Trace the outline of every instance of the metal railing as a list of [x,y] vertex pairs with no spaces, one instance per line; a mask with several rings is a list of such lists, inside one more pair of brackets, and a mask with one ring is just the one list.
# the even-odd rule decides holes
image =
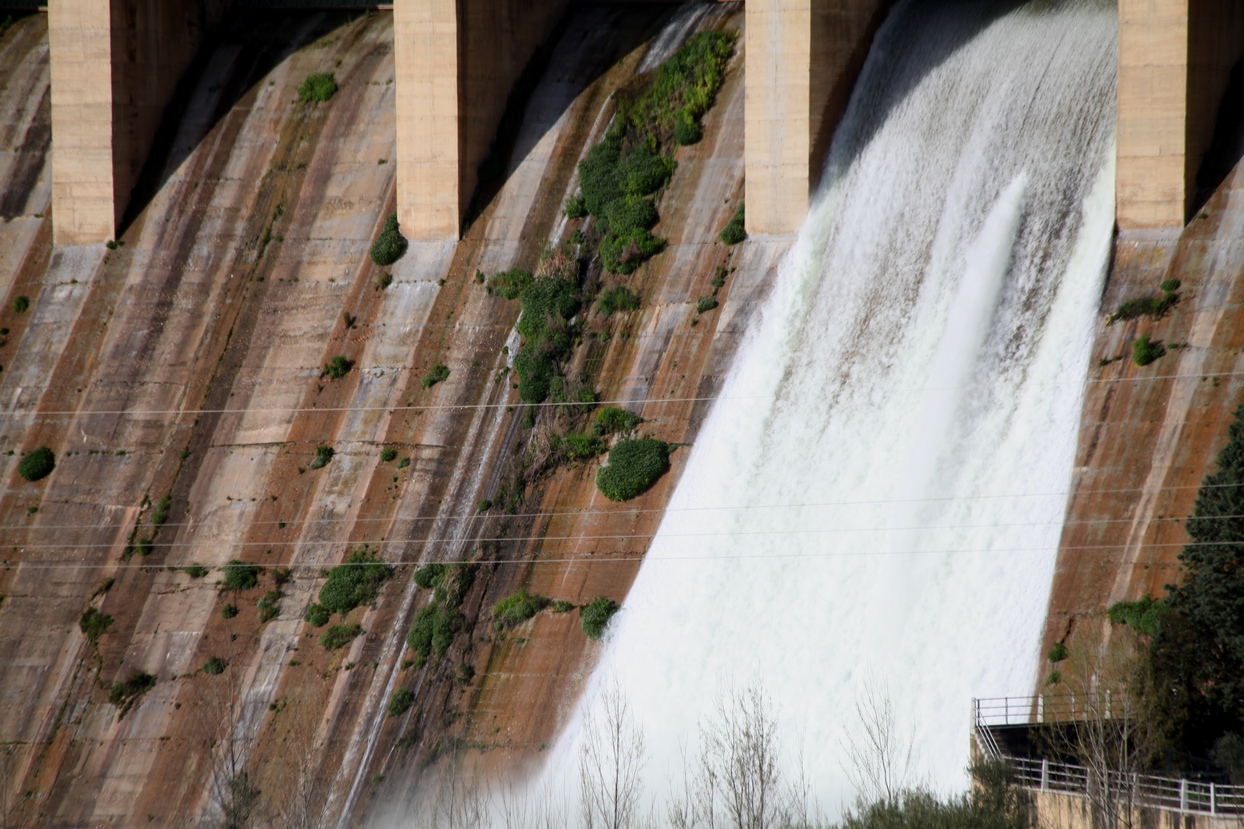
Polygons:
[[1020,785],[1033,790],[1062,792],[1079,796],[1088,796],[1091,788],[1096,791],[1109,789],[1115,793],[1118,802],[1182,812],[1227,816],[1244,816],[1244,786],[1166,777],[1156,775],[1113,772],[1092,775],[1085,766],[1048,760],[1010,757],[1000,750],[990,727],[1082,719],[1089,710],[1109,711],[1109,697],[1089,699],[1068,694],[1033,697],[1010,697],[973,700],[975,734],[982,750],[990,757],[1005,760],[1012,768]]

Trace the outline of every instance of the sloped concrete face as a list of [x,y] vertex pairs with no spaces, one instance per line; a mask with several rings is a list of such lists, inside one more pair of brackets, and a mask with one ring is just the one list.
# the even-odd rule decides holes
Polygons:
[[567,6],[567,0],[427,0],[394,5],[395,64],[397,91],[398,216],[405,235],[416,240],[458,239],[465,213],[478,179],[477,170],[488,154],[511,89],[539,44],[545,39]]
[[746,5],[748,70],[746,106],[746,130],[747,232],[754,234],[782,234],[796,232],[804,218],[832,132],[844,108],[874,32],[890,4],[889,0],[748,0]]

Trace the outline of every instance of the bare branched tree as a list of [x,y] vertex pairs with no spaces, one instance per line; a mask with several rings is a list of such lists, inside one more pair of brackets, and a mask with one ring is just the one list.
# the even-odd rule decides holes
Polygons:
[[847,761],[844,768],[860,799],[869,802],[897,803],[903,792],[912,787],[914,735],[909,733],[905,738],[898,727],[892,702],[887,690],[873,681],[865,681],[863,692],[856,699],[855,706],[858,717],[858,729],[853,733],[849,733],[844,748]]
[[484,829],[492,824],[487,792],[476,779],[470,779],[461,771],[459,761],[450,761],[435,797],[416,824],[427,829]]
[[599,708],[591,712],[586,719],[579,755],[580,805],[583,829],[630,829],[636,825],[639,815],[642,786],[641,772],[647,755],[644,736],[616,682],[609,682],[603,691]]
[[317,750],[317,734],[319,722],[319,711],[312,693],[305,692],[292,699],[287,699],[282,718],[288,729],[286,737],[286,749],[282,757],[284,769],[282,790],[275,793],[274,802],[282,804],[279,809],[282,825],[291,829],[316,829],[320,824],[319,812],[322,801],[321,789],[316,785],[315,774],[320,754]]
[[239,731],[243,703],[240,679],[235,668],[229,667],[219,676],[205,676],[198,681],[198,700],[194,710],[197,728],[211,762],[210,797],[212,806],[217,810],[226,829],[245,829],[259,819],[259,803],[260,791],[251,779],[246,766],[247,740]]
[[1094,826],[1103,829],[1132,828],[1137,817],[1135,781],[1138,774],[1145,771],[1161,744],[1161,732],[1150,706],[1155,700],[1145,660],[1135,633],[1130,628],[1118,627],[1107,636],[1102,623],[1081,625],[1071,644],[1061,671],[1061,692],[1073,695],[1074,706],[1059,705],[1060,713],[1068,713],[1072,721],[1050,732],[1056,753],[1073,756],[1086,770],[1086,793],[1093,812]]

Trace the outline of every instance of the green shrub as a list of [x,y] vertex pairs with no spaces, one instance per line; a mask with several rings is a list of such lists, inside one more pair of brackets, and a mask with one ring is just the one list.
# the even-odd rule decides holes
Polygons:
[[326,102],[335,94],[338,88],[333,73],[315,73],[306,77],[298,88],[297,92],[299,99],[302,103],[315,102]]
[[597,302],[597,308],[604,316],[610,316],[619,311],[636,311],[640,306],[640,300],[634,293],[624,286],[619,285],[603,291]]
[[650,438],[621,440],[609,453],[607,465],[597,471],[596,486],[608,499],[615,501],[626,501],[638,496],[651,487],[670,467],[668,458],[670,446],[664,442]]
[[1068,654],[1067,648],[1063,642],[1056,642],[1047,655],[1048,660],[1052,663],[1056,663],[1065,660]]
[[678,144],[685,146],[698,143],[702,137],[702,128],[698,121],[691,116],[690,112],[685,109],[680,111],[675,124],[673,137]]
[[599,436],[603,436],[615,434],[629,434],[644,421],[642,417],[620,407],[609,406],[603,408],[597,413],[593,426],[593,433]]
[[1156,635],[1167,610],[1162,602],[1147,595],[1138,600],[1130,602],[1122,601],[1112,604],[1108,609],[1108,617],[1114,624],[1124,624],[1151,637]]
[[55,469],[55,456],[50,448],[43,446],[24,455],[18,465],[18,472],[21,477],[30,482],[38,481],[48,476]]
[[1133,343],[1133,361],[1138,366],[1147,366],[1166,354],[1166,349],[1161,343],[1151,342],[1149,333],[1143,333]]
[[606,451],[607,445],[600,436],[569,432],[562,439],[565,450],[571,460],[583,460],[595,457]]
[[506,271],[500,272],[487,279],[486,289],[489,293],[497,295],[509,300],[518,299],[522,293],[533,281],[533,277],[530,271],[519,268],[514,268]]
[[30,302],[29,297],[21,295],[14,299],[13,306],[14,311],[19,314],[23,313],[29,308]]
[[552,379],[556,370],[552,357],[547,351],[529,343],[524,343],[515,356],[514,370],[519,380],[519,394],[522,401],[529,404],[538,404],[543,402],[548,396]]
[[447,651],[454,637],[465,621],[456,608],[444,607],[434,603],[422,609],[407,637],[407,644],[415,654],[415,662],[418,667],[422,667],[434,652],[439,658]]
[[376,557],[369,555],[365,550],[352,553],[344,563],[331,569],[325,583],[319,591],[319,604],[329,611],[344,615],[360,605],[369,604],[375,601],[383,584],[393,576],[393,568]]
[[698,313],[705,313],[718,307],[719,303],[715,296],[702,296],[697,300],[696,309]]
[[612,617],[619,610],[619,605],[611,599],[602,596],[595,599],[580,610],[582,628],[584,633],[594,640],[599,640],[604,633]]
[[1171,294],[1177,291],[1181,285],[1181,281],[1177,279],[1166,279],[1160,285],[1160,290],[1167,294]]
[[448,378],[450,371],[446,365],[442,363],[437,363],[428,370],[424,375],[421,382],[423,388],[427,389],[443,381]]
[[223,568],[224,578],[223,583],[225,588],[230,590],[241,591],[255,587],[258,583],[258,577],[261,569],[259,565],[247,563],[232,558]]
[[489,498],[484,498],[479,501],[477,505],[477,512],[487,512],[493,507],[493,503]]
[[550,608],[554,613],[564,613],[575,609],[575,605],[569,601],[561,600],[556,600],[551,603]]
[[652,202],[648,198],[634,197],[624,197],[609,203],[605,208],[603,218],[610,232],[620,234],[639,229],[648,230],[657,224],[659,216]]
[[387,707],[387,712],[390,717],[394,717],[401,716],[413,706],[415,697],[411,691],[406,689],[398,689],[392,695]]
[[202,667],[203,672],[210,675],[218,675],[222,674],[225,668],[225,664],[223,660],[216,656],[212,656],[206,661]]
[[80,629],[93,647],[97,645],[99,637],[110,627],[114,620],[111,616],[103,613],[92,607],[88,607],[81,617],[79,623]]
[[563,210],[565,216],[572,219],[579,219],[587,216],[587,209],[584,197],[580,193],[568,198],[565,204]]
[[409,457],[405,457],[400,460],[397,465],[397,469],[404,469],[410,466],[411,459]]
[[548,396],[556,370],[555,361],[565,355],[572,344],[567,329],[568,320],[578,311],[579,297],[577,284],[567,279],[546,276],[536,279],[521,291],[522,312],[516,329],[525,340],[515,357],[514,369],[519,379],[520,398],[526,403],[535,404],[543,402]]
[[309,469],[319,469],[328,465],[335,455],[335,451],[333,447],[325,444],[317,445],[316,451],[316,455],[308,465]]
[[145,537],[138,540],[138,551],[140,555],[145,556],[150,554],[154,548],[153,539],[149,537]]
[[205,577],[208,573],[208,569],[200,565],[192,564],[192,565],[185,567],[184,570],[192,579],[197,579]]
[[665,246],[665,240],[652,234],[648,229],[634,228],[618,234],[610,234],[601,243],[598,249],[602,262],[609,271],[621,274],[632,274],[643,262],[661,252]]
[[723,287],[729,272],[724,266],[718,266],[711,281],[711,284],[715,292]]
[[370,251],[370,257],[375,264],[382,267],[390,266],[401,258],[407,250],[408,244],[406,238],[401,234],[396,212],[387,217],[385,225],[381,233],[373,244]]
[[520,589],[497,603],[493,608],[494,622],[494,627],[498,629],[517,626],[533,617],[549,605],[550,601],[547,597],[529,594],[525,589]]
[[350,360],[344,355],[336,355],[330,359],[323,369],[320,376],[322,377],[326,376],[332,379],[341,379],[347,375],[354,365],[354,361]]
[[312,603],[307,609],[304,614],[304,620],[313,627],[322,627],[330,621],[331,615],[330,611],[325,607],[318,603]]
[[420,568],[414,573],[414,582],[421,588],[426,589],[430,589],[438,585],[443,577],[447,569],[445,565],[437,563],[433,563]]
[[393,461],[397,456],[397,452],[394,448],[386,447],[380,451],[380,461],[386,463]]
[[118,681],[111,686],[109,694],[109,702],[120,709],[119,716],[123,718],[137,700],[141,696],[156,685],[156,677],[140,670],[134,670],[124,682]]
[[236,617],[239,611],[237,606],[232,603],[227,603],[222,609],[221,614],[223,619],[231,619]]
[[727,225],[723,229],[719,235],[720,240],[727,245],[734,245],[744,241],[747,237],[745,230],[745,208],[742,203],[738,208]]
[[1048,674],[1045,680],[1046,685],[1051,686],[1059,684],[1063,679],[1060,671],[1054,670]]
[[334,625],[327,628],[326,632],[319,637],[319,643],[327,650],[335,650],[345,647],[355,638],[366,632],[358,623],[352,625]]
[[159,527],[166,523],[171,505],[171,495],[167,494],[156,504],[152,514],[151,523],[153,527]]
[[279,606],[279,600],[283,597],[283,593],[279,590],[274,589],[269,591],[257,601],[257,607],[259,619],[262,624],[270,621],[278,616],[280,611]]

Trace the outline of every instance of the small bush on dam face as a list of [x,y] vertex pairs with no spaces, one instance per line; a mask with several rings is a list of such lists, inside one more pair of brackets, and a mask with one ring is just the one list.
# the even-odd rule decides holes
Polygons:
[[80,619],[79,623],[80,629],[92,646],[96,646],[100,636],[108,630],[114,620],[111,616],[103,613],[93,607],[88,607]]
[[474,580],[475,569],[472,565],[458,564],[451,566],[435,564],[428,565],[416,572],[416,583],[422,587],[431,587],[434,591],[432,601],[421,610],[407,636],[407,643],[415,655],[414,664],[418,667],[423,667],[434,652],[438,658],[445,654],[458,632],[463,628],[465,620],[459,609]]
[[586,635],[595,640],[599,640],[603,635],[610,621],[619,608],[617,603],[606,597],[598,597],[581,609],[581,619],[582,627]]
[[319,593],[319,605],[326,611],[345,615],[358,606],[374,602],[383,584],[392,577],[394,569],[364,549],[350,555],[344,563],[330,570],[326,581]]
[[1149,333],[1144,333],[1133,342],[1133,361],[1138,366],[1147,366],[1166,354],[1166,347],[1160,343],[1151,341]]
[[355,638],[366,633],[360,625],[331,625],[319,639],[321,646],[328,650],[335,650],[345,647]]
[[494,628],[499,629],[516,626],[534,617],[550,604],[550,599],[544,596],[530,594],[524,589],[520,589],[496,604],[493,609],[494,619]]
[[304,103],[315,102],[325,102],[332,98],[338,89],[334,75],[330,73],[315,73],[306,77],[297,91],[300,102]]
[[405,237],[401,234],[397,216],[394,212],[387,218],[386,223],[381,233],[371,247],[370,256],[373,262],[378,266],[385,267],[392,265],[402,257],[407,249],[408,243]]
[[735,245],[744,241],[747,237],[744,227],[745,223],[745,206],[741,204],[728,224],[723,229],[719,235],[720,240],[727,245]]
[[649,489],[669,468],[669,444],[650,438],[622,440],[609,452],[607,465],[598,470],[596,478],[597,488],[612,501],[626,501],[638,496]]
[[241,591],[256,587],[260,570],[259,565],[246,563],[234,558],[224,566],[223,586],[230,590]]
[[55,469],[55,456],[51,449],[45,446],[34,450],[24,455],[18,465],[18,473],[24,480],[32,482],[40,480],[48,476]]
[[410,709],[413,705],[414,701],[414,695],[409,689],[399,689],[393,693],[387,707],[387,712],[390,717],[395,717],[400,716]]

